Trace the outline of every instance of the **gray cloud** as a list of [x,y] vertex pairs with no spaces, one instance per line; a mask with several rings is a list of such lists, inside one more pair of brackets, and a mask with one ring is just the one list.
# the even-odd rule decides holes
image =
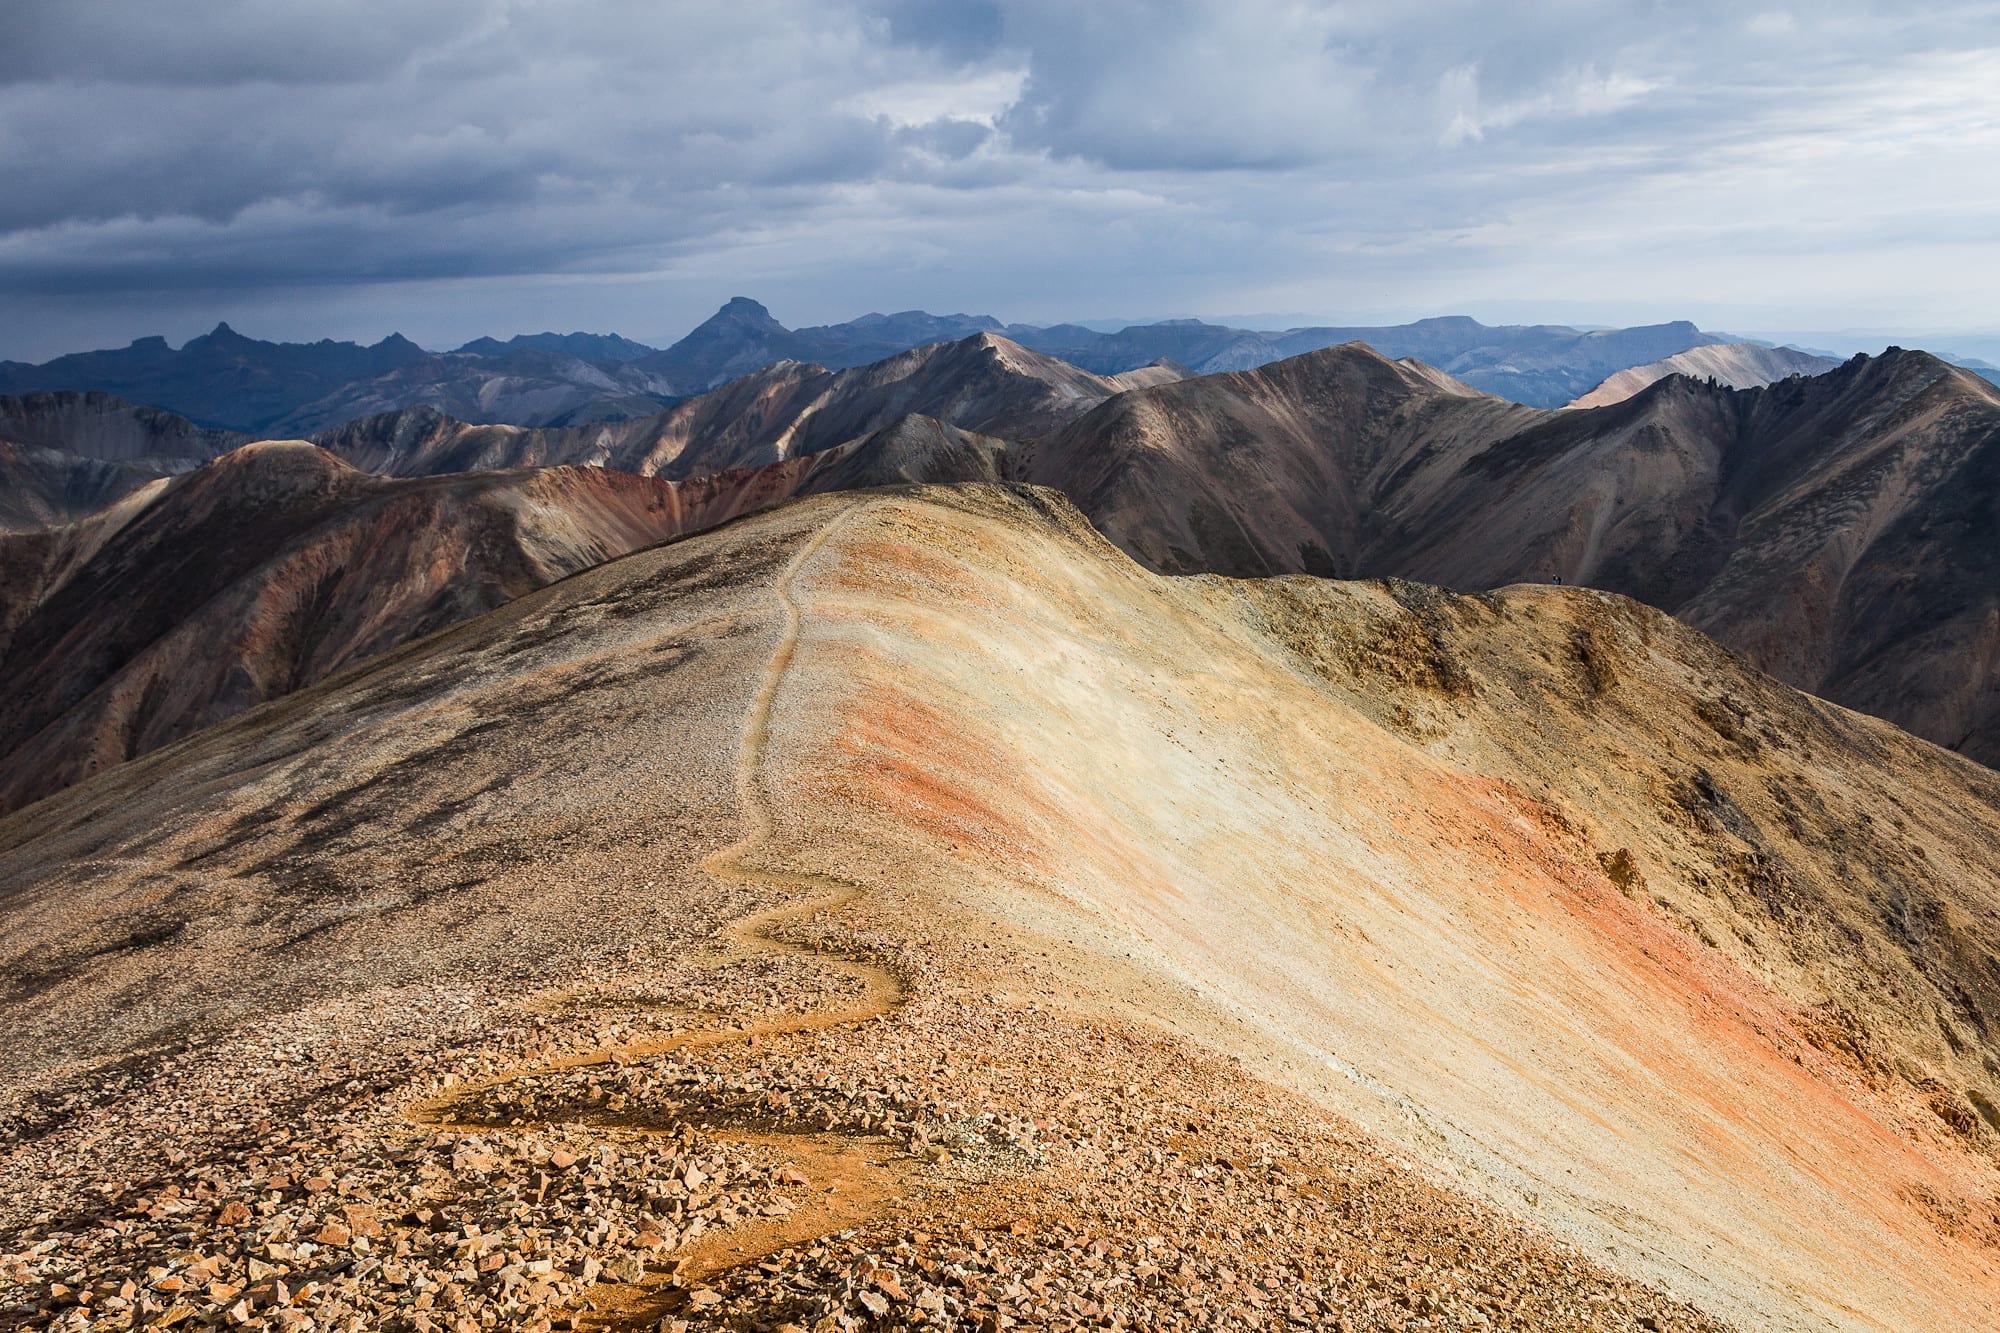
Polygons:
[[224,315],[272,337],[404,330],[432,342],[559,321],[667,337],[736,291],[755,291],[797,323],[904,305],[986,309],[1013,319],[1283,308],[1357,319],[1463,310],[1617,320],[1685,315],[1714,323],[1970,325],[1995,306],[2000,279],[1980,248],[2000,218],[2000,84],[1999,3],[1617,4],[1578,0],[1505,7],[1454,0],[1365,3],[998,0],[988,3],[569,4],[492,0],[180,3],[14,0],[0,66],[0,210],[0,355],[34,355],[161,330],[180,337]]

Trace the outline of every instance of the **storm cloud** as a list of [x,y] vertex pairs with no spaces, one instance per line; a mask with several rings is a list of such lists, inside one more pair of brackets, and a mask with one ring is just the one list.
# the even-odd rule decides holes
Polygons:
[[793,324],[909,306],[987,311],[1008,319],[1295,312],[1350,322],[1438,313],[1619,322],[1685,316],[1718,327],[1990,327],[2000,291],[2000,3],[1778,5],[1610,3],[1042,3],[537,3],[526,0],[173,3],[13,0],[0,62],[0,355],[37,356],[159,332],[181,338],[223,317],[260,336],[379,336],[394,327],[430,344],[555,325],[670,339],[736,292],[760,296]]

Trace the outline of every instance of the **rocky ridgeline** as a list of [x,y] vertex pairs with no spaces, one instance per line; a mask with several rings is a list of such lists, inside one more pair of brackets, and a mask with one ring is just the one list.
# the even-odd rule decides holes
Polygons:
[[0,1151],[0,1329],[211,1329],[252,1333],[478,1333],[490,1329],[749,1330],[1199,1328],[1718,1330],[1720,1326],[1423,1180],[1370,1143],[1221,1058],[1152,1030],[1088,1020],[979,989],[993,954],[934,938],[923,951],[821,922],[814,939],[888,958],[915,998],[877,1019],[800,1031],[796,1015],[851,1006],[860,982],[799,952],[737,956],[715,943],[691,946],[664,973],[587,975],[526,1007],[508,989],[409,991],[327,1003],[180,1049],[74,1072],[3,1109],[10,1139]]

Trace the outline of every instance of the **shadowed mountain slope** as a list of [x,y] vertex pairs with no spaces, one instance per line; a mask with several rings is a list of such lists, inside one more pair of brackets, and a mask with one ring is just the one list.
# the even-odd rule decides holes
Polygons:
[[[956,342],[930,344],[873,364],[836,371],[793,361],[770,365],[650,418],[558,429],[471,426],[425,409],[356,421],[316,437],[317,442],[364,468],[400,476],[479,468],[585,463],[677,479],[733,468],[759,466],[819,451],[884,428],[914,413],[968,430],[1007,438],[1040,438],[1128,387],[1128,383],[1088,373],[991,334],[979,334]],[[1130,382],[1163,382],[1178,373],[1169,367],[1150,367]]]
[[245,442],[242,435],[198,427],[185,419],[157,409],[132,406],[109,394],[62,392],[0,397],[0,532],[33,530],[76,520],[158,478],[185,471]]
[[31,532],[74,521],[171,473],[169,469],[137,463],[106,462],[80,457],[61,450],[19,445],[0,437],[0,535],[15,532]]
[[0,438],[19,444],[62,450],[83,457],[109,462],[206,461],[247,441],[241,433],[199,427],[184,418],[159,409],[133,405],[107,393],[55,392],[0,397]]
[[[556,1316],[636,1286],[755,1325],[862,1315],[852,1272],[867,1255],[907,1301],[980,1318],[948,1264],[989,1278],[1003,1307],[1050,1323],[1085,1299],[1129,1328],[1224,1320],[1248,1282],[1298,1324],[1583,1329],[1934,1330],[1983,1327],[1995,1307],[2000,1097],[2000,787],[1991,773],[1885,725],[1784,689],[1669,617],[1608,593],[1536,586],[1465,597],[1414,584],[1157,577],[1121,555],[1053,491],[973,487],[816,498],[591,570],[0,820],[1,1096],[0,1223],[31,1282],[77,1283],[208,1253],[231,1282],[234,1226],[306,1226],[311,1178],[366,1182],[374,1246],[399,1255],[393,1290],[366,1264],[327,1265],[304,1300],[380,1301],[465,1259],[421,1224],[495,1215],[548,1242],[548,1280],[506,1288],[522,1319]],[[591,1282],[640,1225],[684,1217],[640,1242],[707,1292]],[[162,1197],[146,1165],[172,1146],[178,1173],[213,1183],[170,1227],[133,1225]],[[822,1213],[831,1146],[872,1164],[836,1177],[850,1212]],[[572,1203],[587,1189],[619,1230],[575,1227]],[[685,1181],[732,1181],[726,1215]],[[813,1184],[787,1195],[790,1161],[809,1161]]]
[[519,346],[484,355],[461,353],[424,356],[377,378],[356,381],[285,414],[268,426],[268,433],[306,435],[366,416],[426,406],[476,424],[501,423],[529,426],[560,425],[656,415],[679,397],[667,382],[620,362],[594,364],[562,352]]
[[1701,380],[1712,379],[1729,388],[1756,388],[1793,375],[1819,375],[1836,368],[1840,361],[1788,348],[1749,343],[1700,346],[1653,363],[1620,371],[1566,406],[1574,408],[1602,407],[1626,400],[1654,382],[1676,373]]
[[561,467],[393,480],[357,470],[303,442],[250,445],[170,484],[159,483],[69,527],[0,538],[0,673],[10,682],[0,708],[0,811],[16,808],[81,778],[580,570],[665,538],[709,527],[801,494],[927,480],[998,481],[1006,443],[913,416],[849,443],[761,468],[726,470],[677,483],[595,468]]
[[0,808],[11,808],[259,702],[296,689],[364,657],[505,602],[545,583],[680,531],[681,516],[660,484],[624,474],[584,469],[401,481],[366,475],[307,444],[251,445],[76,525],[0,541],[8,591],[1,607],[0,673],[10,682],[0,709]]
[[1559,578],[1622,592],[1679,615],[1788,682],[1883,717],[1988,762],[2000,761],[2000,542],[2000,394],[1979,378],[1915,351],[1854,360],[1831,373],[1738,392],[1674,376],[1611,408],[1552,413],[1508,405],[1354,346],[1241,372],[1126,393],[1017,457],[1012,476],[1065,489],[1114,541],[1157,570],[1255,575],[1298,571],[1352,576],[1399,575],[1466,589]]

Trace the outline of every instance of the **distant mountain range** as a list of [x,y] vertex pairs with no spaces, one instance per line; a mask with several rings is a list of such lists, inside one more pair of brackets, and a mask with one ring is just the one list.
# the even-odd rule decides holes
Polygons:
[[872,364],[913,348],[989,333],[1103,376],[1120,374],[1165,361],[1194,374],[1247,369],[1320,347],[1361,340],[1392,357],[1418,357],[1483,390],[1542,407],[1565,404],[1618,371],[1726,340],[1683,322],[1623,330],[1582,331],[1560,326],[1487,326],[1460,316],[1387,327],[1323,327],[1267,332],[1183,320],[1099,333],[1079,325],[1004,324],[989,316],[916,312],[866,315],[842,324],[787,329],[756,301],[738,297],[669,348],[657,349],[615,335],[550,333],[473,340],[451,352],[429,352],[397,334],[366,347],[350,342],[272,343],[244,337],[224,324],[176,349],[154,336],[126,347],[64,356],[41,365],[0,361],[0,395],[50,391],[100,392],[183,416],[200,426],[278,439],[310,435],[363,416],[427,406],[467,423],[557,427],[644,417],[776,363],[791,362],[837,370]]
[[[1556,578],[1626,593],[1680,616],[1788,682],[1876,714],[1989,763],[2000,762],[2000,706],[1991,687],[2000,578],[1989,520],[2000,489],[2000,393],[1982,379],[1917,351],[1858,358],[1827,373],[1738,391],[1709,376],[1671,375],[1610,406],[1555,412],[1507,402],[1414,360],[1392,361],[1361,344],[1322,349],[1251,371],[1184,378],[1169,365],[1104,377],[987,332],[837,371],[785,360],[643,419],[552,428],[480,425],[418,407],[353,421],[315,437],[327,452],[373,474],[424,478],[584,463],[684,485],[766,471],[712,517],[819,488],[911,481],[1009,480],[1057,487],[1128,553],[1160,572],[1413,578],[1468,590]],[[105,399],[73,396],[0,402],[0,434],[26,437],[0,453],[1,515],[28,529],[202,465],[241,438]],[[867,437],[902,440],[895,464],[836,463]]]
[[365,418],[313,436],[314,440],[362,468],[398,475],[582,462],[679,479],[816,452],[878,430],[914,412],[973,431],[1015,439],[1041,438],[1126,389],[1171,381],[1179,372],[1157,366],[1118,376],[1097,375],[1026,349],[996,334],[982,333],[955,342],[926,344],[877,363],[834,371],[796,360],[778,361],[650,417],[572,427],[528,428],[465,423],[426,407]]
[[241,336],[225,323],[173,350],[163,337],[140,338],[125,348],[72,354],[38,366],[0,361],[0,393],[17,394],[61,390],[111,393],[134,404],[173,411],[204,427],[256,432],[301,407],[355,382],[383,376],[427,357],[423,349],[396,333],[371,346],[327,340],[309,344],[269,343]]

